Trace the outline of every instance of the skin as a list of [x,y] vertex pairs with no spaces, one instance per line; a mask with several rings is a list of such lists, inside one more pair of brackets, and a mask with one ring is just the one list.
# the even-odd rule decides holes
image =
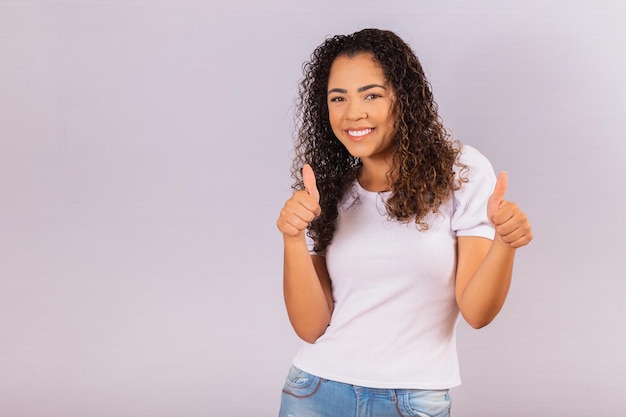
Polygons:
[[[380,65],[373,61],[371,54],[359,54],[353,57],[341,56],[335,59],[331,68],[328,86],[329,119],[334,133],[352,155],[361,158],[363,164],[358,176],[361,186],[371,191],[389,190],[389,174],[391,165],[394,118],[391,110],[394,98],[393,90],[385,78]],[[457,267],[455,293],[457,303],[463,317],[474,328],[484,327],[494,319],[503,306],[510,286],[516,249],[532,241],[532,231],[526,216],[515,203],[505,200],[508,178],[504,172],[499,175],[494,191],[488,202],[487,215],[497,231],[494,240],[477,237],[458,237],[457,242]],[[306,244],[305,231],[308,225],[321,211],[314,173],[309,165],[303,167],[304,190],[295,192],[285,204],[277,221],[277,227],[284,237],[284,296],[289,318],[296,333],[305,341],[313,343],[323,334],[330,321],[333,309],[332,288],[324,257],[309,254]]]
[[341,56],[336,58],[331,67],[328,85],[328,103],[330,124],[335,135],[351,154],[363,160],[363,168],[359,174],[359,181],[363,187],[372,191],[382,191],[388,189],[388,183],[385,176],[391,164],[392,152],[392,139],[395,121],[391,110],[394,98],[393,92],[383,73],[382,69],[369,54],[359,54],[353,57]]

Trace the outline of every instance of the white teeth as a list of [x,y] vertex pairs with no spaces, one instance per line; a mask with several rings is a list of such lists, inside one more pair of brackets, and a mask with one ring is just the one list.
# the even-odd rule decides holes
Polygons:
[[350,136],[355,136],[360,137],[358,136],[363,136],[370,133],[373,129],[367,129],[363,130],[349,130],[347,131]]

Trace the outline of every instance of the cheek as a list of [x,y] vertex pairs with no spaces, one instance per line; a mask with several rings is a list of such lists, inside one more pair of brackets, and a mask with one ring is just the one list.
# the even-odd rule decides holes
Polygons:
[[329,111],[329,120],[332,130],[337,134],[340,129],[341,121],[341,115],[339,114],[335,111]]
[[390,129],[395,130],[397,123],[395,122],[397,122],[396,118],[391,111],[388,111],[386,117],[387,123]]

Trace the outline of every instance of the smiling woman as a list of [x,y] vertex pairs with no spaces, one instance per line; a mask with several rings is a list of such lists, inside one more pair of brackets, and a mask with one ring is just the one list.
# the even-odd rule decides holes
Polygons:
[[283,390],[280,416],[441,416],[450,415],[449,389],[460,383],[455,334],[460,313],[472,327],[484,327],[498,314],[507,296],[516,248],[526,245],[533,238],[529,223],[516,204],[505,200],[506,174],[496,180],[489,161],[473,148],[453,143],[439,119],[430,88],[418,60],[408,45],[392,32],[368,28],[352,35],[331,37],[315,50],[311,62],[305,65],[305,77],[300,86],[300,127],[293,170],[296,179],[294,195],[286,202],[276,223],[284,240],[284,294],[288,315],[295,332],[305,341],[295,358]]
[[[331,67],[328,85],[328,107],[330,124],[335,135],[353,157],[358,158],[367,165],[381,172],[383,177],[391,163],[393,134],[395,129],[395,122],[392,110],[394,99],[393,89],[386,79],[381,66],[375,60],[372,54],[362,53],[353,56],[340,56],[336,58]],[[367,178],[360,178],[361,185],[373,191],[380,191],[389,189],[386,181],[379,184],[367,183]],[[370,182],[374,176],[369,177]],[[379,179],[382,175],[376,175]]]

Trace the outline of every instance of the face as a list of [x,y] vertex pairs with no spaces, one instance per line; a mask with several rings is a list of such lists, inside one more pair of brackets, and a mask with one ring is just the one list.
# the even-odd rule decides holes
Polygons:
[[392,140],[395,122],[392,113],[394,94],[383,73],[382,68],[369,53],[362,53],[352,57],[344,56],[337,57],[331,67],[329,76],[327,97],[328,103],[330,124],[335,135],[352,155],[361,159],[364,165],[375,161],[389,162],[392,152]]

